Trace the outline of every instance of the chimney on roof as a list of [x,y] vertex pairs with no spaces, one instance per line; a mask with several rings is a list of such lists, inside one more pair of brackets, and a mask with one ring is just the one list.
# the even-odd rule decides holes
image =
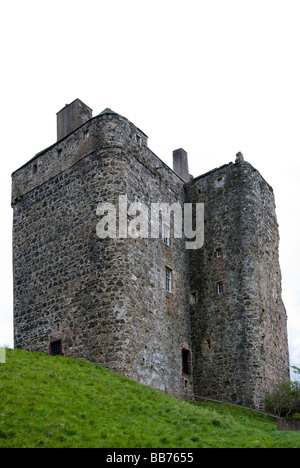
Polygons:
[[181,148],[174,151],[173,152],[173,168],[174,172],[182,178],[186,183],[190,181],[191,178],[189,173],[187,152]]
[[57,113],[57,141],[62,139],[77,129],[86,122],[92,118],[92,109],[91,109],[79,99],[77,99],[70,104],[66,104],[66,106]]

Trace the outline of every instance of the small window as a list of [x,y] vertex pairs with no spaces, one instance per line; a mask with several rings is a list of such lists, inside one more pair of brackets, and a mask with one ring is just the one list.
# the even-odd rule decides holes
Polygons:
[[163,225],[163,243],[168,246],[171,246],[170,231],[170,227],[166,225]]
[[217,248],[215,252],[215,257],[217,258],[221,258],[222,256],[222,250],[221,248]]
[[38,166],[36,162],[33,166],[33,174],[36,174],[38,171]]
[[143,146],[142,145],[142,139],[140,135],[136,134],[136,141],[139,147]]
[[166,267],[165,273],[166,289],[167,291],[171,293],[172,291],[172,270],[170,268]]
[[211,349],[211,339],[209,338],[208,337],[205,341],[206,347],[209,349]]
[[84,132],[84,139],[87,140],[89,138],[90,134],[89,130],[88,130]]
[[221,177],[222,178],[218,178],[217,181],[217,186],[218,188],[222,188],[223,186],[223,178]]
[[191,305],[193,305],[197,304],[198,300],[198,297],[197,292],[192,292],[190,297],[190,301]]
[[183,374],[190,375],[191,375],[191,355],[190,351],[186,349],[182,349],[182,370]]
[[58,156],[61,157],[63,156],[63,150],[62,149],[58,149]]
[[63,355],[62,350],[62,340],[58,340],[51,342],[50,347],[50,355],[52,356]]
[[223,282],[218,282],[217,285],[217,294],[219,295],[223,294],[224,290]]

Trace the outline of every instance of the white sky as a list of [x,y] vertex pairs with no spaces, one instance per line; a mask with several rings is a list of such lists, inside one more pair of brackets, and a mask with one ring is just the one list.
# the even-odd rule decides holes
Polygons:
[[108,106],[128,118],[149,136],[149,147],[162,159],[171,166],[172,150],[182,147],[189,153],[190,172],[195,176],[234,160],[237,152],[242,151],[246,160],[253,164],[274,188],[281,236],[280,255],[283,278],[283,295],[288,314],[291,361],[300,367],[300,296],[299,275],[300,255],[299,242],[300,146],[300,76],[299,57],[300,35],[300,0],[102,0],[10,0],[1,2],[0,13],[1,72],[1,144],[2,162],[0,196],[2,218],[1,245],[0,345],[12,345],[12,299],[11,244],[12,210],[10,206],[10,174],[37,153],[56,141],[56,112],[78,97],[94,109],[94,116]]

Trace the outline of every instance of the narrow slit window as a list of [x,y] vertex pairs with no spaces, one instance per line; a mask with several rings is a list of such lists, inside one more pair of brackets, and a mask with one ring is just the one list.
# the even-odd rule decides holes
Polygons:
[[219,295],[223,294],[224,290],[224,287],[223,282],[218,282],[217,285],[217,291],[218,295]]
[[36,162],[33,166],[33,174],[36,174],[38,171],[38,165]]
[[222,249],[221,248],[217,248],[216,251],[216,258],[221,258],[222,256]]
[[183,374],[190,375],[191,375],[191,355],[190,351],[186,349],[182,349],[182,370]]
[[167,267],[166,266],[165,274],[166,290],[171,293],[172,291],[172,279],[173,273],[171,269]]
[[223,178],[218,178],[217,180],[217,184],[218,188],[222,188],[223,186]]
[[163,228],[163,243],[168,246],[171,246],[170,229],[170,227],[166,225],[164,225]]
[[84,132],[84,139],[87,140],[89,138],[90,134],[89,130],[88,130]]
[[211,349],[211,340],[209,337],[208,340],[207,338],[205,342],[208,349]]
[[193,305],[197,303],[198,301],[197,292],[192,292],[191,295],[190,299],[191,305]]

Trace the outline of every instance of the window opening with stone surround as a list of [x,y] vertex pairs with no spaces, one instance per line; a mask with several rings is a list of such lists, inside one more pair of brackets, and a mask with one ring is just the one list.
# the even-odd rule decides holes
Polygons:
[[217,248],[215,251],[215,258],[222,258],[222,248]]
[[171,269],[167,267],[166,266],[165,272],[166,290],[171,293],[172,291],[172,281],[173,273]]
[[195,291],[191,293],[190,300],[191,305],[197,304],[198,300],[198,295],[196,291]]
[[209,338],[208,337],[205,341],[205,343],[208,349],[211,349],[211,339]]
[[170,228],[169,226],[164,224],[163,227],[163,243],[168,246],[171,246],[171,235]]
[[62,340],[55,340],[50,343],[50,355],[53,356],[63,355],[62,348]]
[[221,177],[222,178],[218,178],[217,181],[217,186],[218,188],[222,188],[223,186],[223,178]]
[[224,291],[224,287],[223,282],[218,282],[217,285],[217,294],[219,295],[223,294]]
[[191,355],[190,351],[186,349],[182,349],[182,370],[183,374],[187,375],[191,375]]

